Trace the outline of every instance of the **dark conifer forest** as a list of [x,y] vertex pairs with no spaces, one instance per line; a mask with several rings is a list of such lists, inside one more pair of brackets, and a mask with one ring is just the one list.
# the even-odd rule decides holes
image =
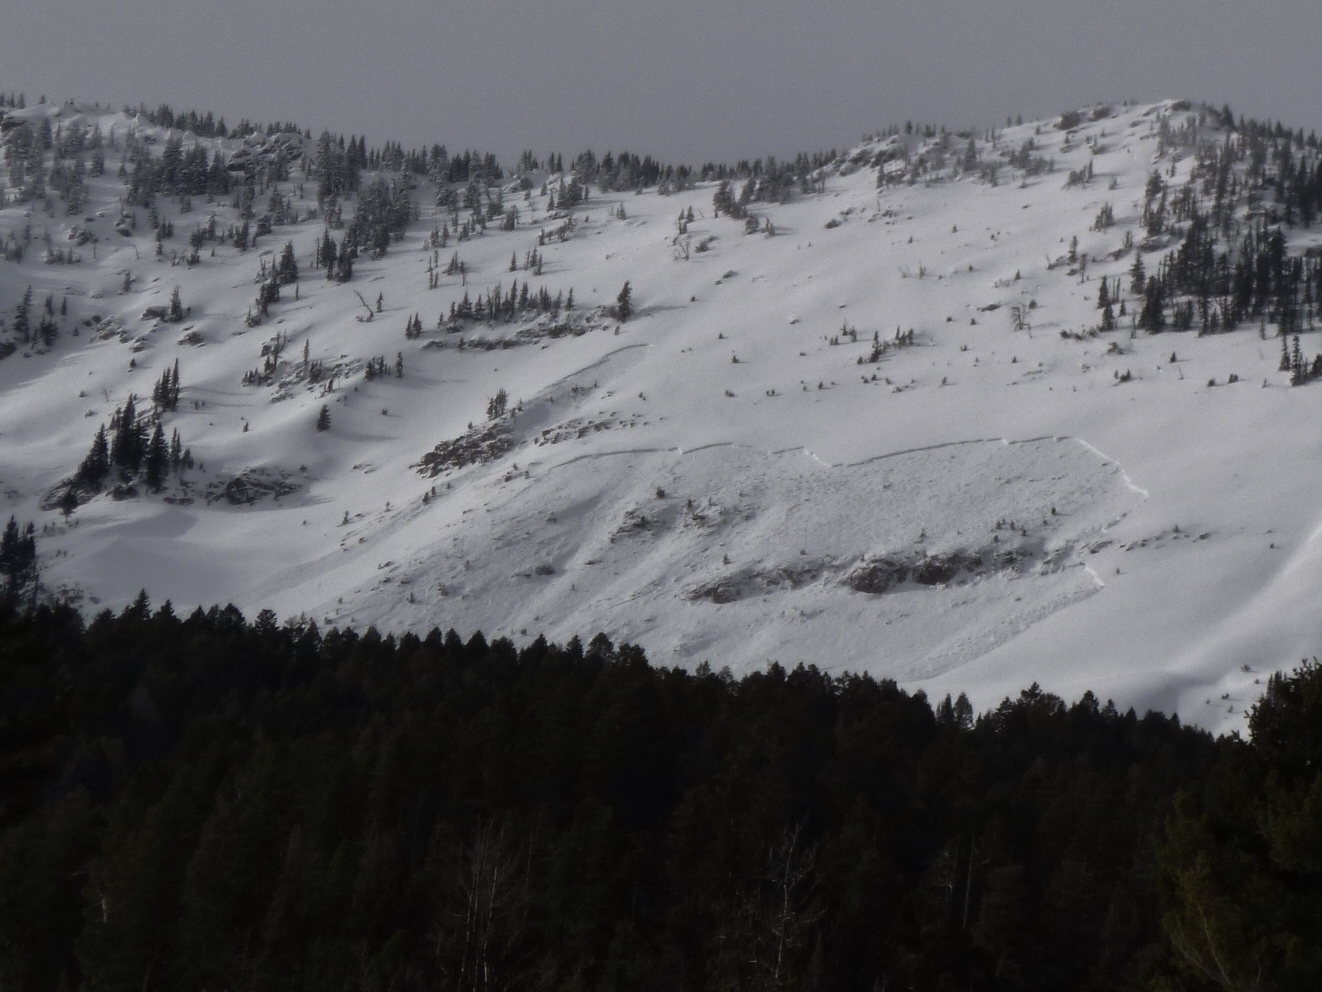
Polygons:
[[180,617],[141,598],[118,616],[105,612],[87,623],[69,606],[0,615],[0,988],[7,990],[435,989],[842,990],[925,989],[1313,989],[1322,971],[1322,774],[1322,670],[1310,664],[1272,683],[1251,716],[1251,740],[1217,739],[1157,713],[1120,712],[1088,695],[1071,705],[1033,686],[978,717],[963,698],[936,703],[884,680],[775,666],[739,679],[705,665],[693,672],[654,666],[632,645],[493,641],[434,630],[424,638],[280,623],[266,610],[250,623],[233,606]]

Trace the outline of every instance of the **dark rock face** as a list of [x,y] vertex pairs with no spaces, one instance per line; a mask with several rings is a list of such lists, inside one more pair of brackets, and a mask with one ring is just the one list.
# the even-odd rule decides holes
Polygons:
[[1017,548],[957,550],[930,555],[922,552],[898,553],[863,559],[846,572],[848,564],[829,559],[800,560],[790,564],[740,568],[691,588],[686,595],[691,602],[707,601],[720,605],[787,589],[795,589],[812,582],[845,574],[837,581],[853,591],[870,595],[879,595],[894,591],[907,583],[929,587],[942,586],[966,577],[980,577],[999,572],[1019,572],[1035,557],[1028,549]]
[[439,443],[433,450],[424,454],[416,467],[420,474],[433,478],[445,471],[456,470],[474,464],[481,464],[496,460],[514,448],[515,443],[506,425],[502,423],[491,423],[473,429],[457,438]]
[[894,587],[908,581],[927,586],[943,585],[954,581],[961,575],[980,576],[999,571],[1020,571],[1022,565],[1031,558],[1031,554],[1024,549],[1012,548],[999,551],[954,551],[931,555],[922,554],[896,555],[864,560],[845,577],[844,584],[854,591],[875,595],[886,593]]
[[975,553],[952,552],[923,558],[914,565],[912,577],[914,581],[924,585],[940,585],[950,582],[962,571],[977,572],[983,564],[981,556]]
[[783,589],[794,589],[815,581],[833,566],[828,561],[811,561],[764,568],[741,569],[696,587],[688,592],[689,601],[706,600],[719,605],[729,603]]
[[249,469],[227,481],[219,481],[208,487],[207,502],[216,502],[222,499],[232,505],[239,506],[252,505],[268,497],[279,499],[297,492],[301,487],[282,475],[258,469]]
[[845,584],[855,591],[875,595],[883,594],[893,586],[907,580],[910,570],[908,564],[902,560],[894,558],[883,558],[862,563],[846,577]]

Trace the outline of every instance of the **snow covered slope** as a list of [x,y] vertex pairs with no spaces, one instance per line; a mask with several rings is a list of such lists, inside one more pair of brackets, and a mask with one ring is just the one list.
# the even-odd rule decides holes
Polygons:
[[[229,239],[202,242],[195,266],[183,263],[190,233],[213,217],[222,234],[240,218],[231,200],[158,198],[158,219],[175,225],[159,256],[147,209],[121,205],[125,146],[164,148],[170,133],[120,113],[74,104],[7,112],[8,127],[48,120],[59,136],[98,125],[105,139],[105,175],[86,178],[87,201],[69,217],[59,196],[0,208],[0,241],[27,251],[0,264],[0,312],[16,351],[0,363],[0,481],[9,512],[36,521],[44,584],[95,609],[123,607],[140,589],[180,610],[217,602],[330,624],[560,639],[597,632],[642,644],[656,663],[754,668],[773,660],[871,672],[937,693],[965,691],[982,707],[1033,682],[1070,697],[1089,689],[1122,705],[1164,707],[1215,730],[1238,725],[1265,675],[1319,649],[1322,564],[1322,388],[1290,388],[1272,323],[1211,335],[1133,331],[1129,268],[1143,246],[1151,269],[1175,240],[1141,243],[1145,187],[1155,169],[1174,194],[1194,168],[1196,143],[1227,140],[1206,112],[1170,102],[1083,115],[1076,128],[1033,122],[970,138],[892,135],[867,142],[817,175],[819,192],[751,206],[759,227],[713,213],[714,183],[669,193],[597,192],[567,215],[548,210],[561,176],[503,181],[519,220],[457,241],[428,181],[410,191],[419,216],[381,258],[359,255],[348,283],[329,281],[313,261],[326,224],[303,172],[316,143],[282,134],[290,218],[242,252]],[[98,429],[135,393],[141,410],[177,359],[180,402],[160,416],[167,438],[176,428],[196,463],[156,492],[104,492],[63,516],[58,502]],[[575,310],[492,322],[448,322],[451,304],[511,282],[574,296]],[[13,310],[31,285],[35,318],[49,294],[60,333],[49,347],[14,337]],[[252,327],[257,292],[289,241],[301,275]],[[1100,279],[1121,277],[1127,309],[1116,331],[1096,333]],[[608,310],[628,280],[637,312],[622,324]],[[168,306],[175,286],[187,315],[179,323],[142,316]],[[238,159],[270,160],[275,145],[254,136]],[[1322,241],[1303,227],[1287,231],[1292,254]],[[242,141],[205,139],[207,154],[235,155]],[[511,413],[488,420],[489,403],[503,388]],[[1094,223],[1110,204],[1114,226]],[[386,374],[363,375],[378,356]]]

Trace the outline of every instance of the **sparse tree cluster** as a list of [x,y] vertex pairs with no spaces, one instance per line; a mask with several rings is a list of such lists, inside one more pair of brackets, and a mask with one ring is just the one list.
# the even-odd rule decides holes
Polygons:
[[316,267],[325,269],[327,280],[340,283],[351,281],[353,270],[353,264],[358,252],[349,243],[347,238],[338,245],[327,229],[318,243],[314,263]]
[[1315,322],[1322,283],[1322,259],[1308,255],[1290,255],[1281,228],[1262,225],[1245,233],[1233,249],[1218,250],[1219,240],[1213,233],[1208,220],[1196,208],[1187,218],[1179,247],[1161,258],[1155,273],[1147,275],[1139,256],[1131,270],[1131,289],[1144,298],[1138,326],[1155,333],[1169,324],[1178,330],[1197,326],[1204,333],[1231,330],[1248,319],[1259,318],[1276,324],[1281,334],[1290,335]]
[[155,407],[158,411],[173,412],[177,410],[181,389],[179,363],[176,359],[172,367],[165,370],[153,388],[152,400]]
[[337,139],[328,132],[323,132],[318,139],[313,161],[313,176],[317,184],[317,199],[324,207],[330,202],[345,198],[359,189],[361,171],[366,163],[365,139],[350,139],[347,146],[342,135]]
[[[45,348],[53,347],[60,331],[53,294],[48,294],[40,309],[34,312],[32,289],[29,285],[15,308],[10,326],[12,334],[19,345],[37,344]],[[67,311],[67,301],[62,303],[58,311],[62,317]],[[9,351],[14,350],[14,345],[8,345]]]
[[[391,366],[387,364],[386,357],[382,355],[367,360],[364,369],[364,379],[369,381],[390,376],[392,371]],[[402,378],[403,372],[403,358],[402,353],[398,353],[393,366],[393,373],[396,378]]]
[[402,236],[409,222],[415,218],[416,210],[409,194],[410,184],[402,180],[388,180],[380,176],[360,192],[357,213],[347,227],[341,246],[341,252],[346,247],[361,252],[367,252],[378,258],[384,255],[392,241]]
[[[150,124],[160,127],[194,133],[200,137],[207,138],[217,137],[222,138],[229,136],[229,132],[223,117],[216,119],[210,111],[199,113],[195,111],[174,112],[168,104],[163,103],[154,109],[148,108],[145,104],[140,106],[137,111],[125,108],[126,114],[136,114],[147,120]],[[237,131],[241,134],[251,127],[245,120]]]
[[136,139],[130,130],[124,144],[126,203],[150,207],[159,195],[186,196],[222,196],[230,194],[232,182],[224,154],[218,147],[210,156],[199,140],[185,151],[182,136],[177,133],[168,137],[159,157],[153,157],[150,146]]
[[[134,482],[140,480],[153,492],[161,490],[171,473],[177,475],[194,466],[191,452],[183,446],[177,428],[167,442],[159,414],[166,407],[158,404],[158,414],[140,414],[136,407],[136,396],[130,395],[122,407],[117,407],[111,419],[108,431],[104,424],[99,427],[90,449],[72,478],[65,486],[66,499],[73,507],[99,493],[107,482],[113,480],[121,492],[128,494]],[[174,390],[175,377],[167,372],[170,377],[170,395],[178,402]],[[156,386],[163,391],[165,376]]]
[[1131,290],[1144,298],[1138,324],[1148,330],[1197,327],[1202,334],[1231,329],[1252,318],[1276,324],[1279,333],[1288,336],[1315,323],[1322,284],[1322,261],[1313,254],[1291,255],[1284,230],[1299,224],[1310,227],[1322,203],[1322,152],[1315,137],[1242,118],[1237,124],[1227,108],[1214,122],[1232,131],[1219,141],[1204,141],[1206,121],[1192,115],[1180,126],[1162,119],[1158,135],[1162,149],[1195,148],[1196,160],[1189,182],[1175,189],[1160,169],[1150,175],[1144,191],[1141,221],[1152,247],[1178,238],[1178,246],[1162,258],[1155,273],[1145,274],[1140,256],[1133,264]]
[[574,295],[572,287],[565,293],[559,292],[553,297],[545,286],[532,290],[528,281],[513,280],[508,291],[503,290],[499,283],[485,294],[479,294],[476,301],[471,300],[467,291],[460,301],[451,303],[448,320],[454,327],[466,321],[483,322],[505,321],[511,323],[519,314],[534,313],[548,313],[556,315],[574,308]]
[[1299,337],[1296,333],[1292,339],[1281,336],[1282,350],[1279,371],[1289,373],[1291,386],[1300,386],[1322,377],[1322,354],[1316,355],[1310,362],[1303,354]]
[[[261,346],[260,355],[262,359],[261,367],[246,371],[241,381],[244,386],[258,386],[267,384],[272,381],[279,369],[281,360],[288,343],[286,332],[280,331],[270,340]],[[304,363],[307,364],[307,342],[305,341]],[[313,363],[314,369],[317,363]]]

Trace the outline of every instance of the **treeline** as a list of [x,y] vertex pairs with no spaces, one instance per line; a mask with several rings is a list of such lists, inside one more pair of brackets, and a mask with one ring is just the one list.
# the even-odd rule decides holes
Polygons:
[[298,127],[292,123],[272,124],[259,127],[245,119],[232,129],[227,128],[223,116],[217,120],[209,110],[203,113],[191,110],[176,113],[167,103],[161,103],[154,110],[143,103],[136,110],[126,105],[123,112],[129,116],[141,116],[152,125],[194,133],[200,137],[231,137],[240,138],[259,133],[271,136],[280,133],[299,133]]
[[279,623],[268,610],[249,623],[233,606],[180,616],[141,597],[117,616],[105,611],[86,625],[70,606],[0,613],[0,986],[6,989],[274,989],[973,989],[1304,988],[1322,972],[1317,941],[1322,677],[1314,667],[1273,683],[1252,717],[1253,743],[1211,737],[1158,714],[1123,713],[1088,696],[1070,706],[1034,687],[976,719],[964,698],[932,703],[887,681],[776,666],[738,680],[703,665],[692,673],[650,666],[639,649],[598,638],[559,646],[443,634],[391,636]]
[[[316,169],[319,197],[340,196],[357,190],[360,171],[389,171],[425,177],[438,186],[464,184],[476,179],[485,187],[504,179],[539,172],[573,174],[581,184],[596,184],[603,192],[661,187],[680,191],[700,181],[753,181],[768,192],[759,199],[782,199],[795,187],[808,188],[808,175],[838,160],[837,150],[798,153],[791,159],[779,161],[773,156],[729,164],[708,162],[698,168],[667,163],[625,151],[598,156],[589,149],[570,159],[567,169],[563,154],[551,153],[540,160],[532,151],[524,151],[513,167],[502,167],[495,155],[471,150],[452,155],[443,144],[407,150],[399,143],[387,141],[380,147],[367,147],[365,137],[336,137],[325,131],[317,140]],[[125,107],[125,113],[138,115],[153,125],[190,132],[200,137],[244,137],[255,134],[300,134],[300,130],[294,123],[255,125],[245,120],[230,130],[209,112],[176,112],[166,103],[152,109],[144,105],[135,110]]]
[[[177,197],[179,213],[192,211],[192,197],[229,197],[244,220],[258,219],[257,235],[298,218],[291,199],[280,192],[279,184],[294,181],[295,166],[314,183],[318,207],[331,229],[341,228],[342,202],[357,196],[361,200],[348,234],[353,247],[380,255],[416,211],[408,196],[420,177],[436,186],[436,204],[451,209],[455,231],[459,231],[458,205],[473,212],[464,233],[499,217],[506,231],[518,225],[518,208],[503,206],[499,184],[513,180],[530,192],[534,173],[560,174],[559,189],[541,188],[553,209],[567,210],[586,202],[591,184],[606,192],[655,188],[663,192],[678,192],[702,181],[743,182],[742,193],[730,211],[738,215],[749,201],[784,202],[795,191],[810,193],[820,184],[809,176],[837,159],[836,152],[802,153],[789,160],[742,160],[733,166],[709,163],[698,170],[624,152],[598,157],[589,149],[568,162],[556,152],[541,160],[526,150],[513,169],[504,168],[493,154],[470,151],[452,155],[442,144],[407,151],[397,142],[369,148],[365,138],[322,133],[317,140],[291,123],[256,126],[245,120],[232,129],[209,113],[176,112],[163,103],[157,109],[125,107],[125,113],[171,131],[158,151],[152,138],[131,127],[104,137],[98,127],[52,125],[49,115],[33,123],[16,119],[0,129],[8,180],[0,190],[0,207],[6,200],[5,187],[21,200],[48,202],[51,192],[63,198],[67,215],[79,213],[87,199],[87,178],[104,174],[107,151],[121,153],[117,173],[124,186],[124,203],[149,208],[154,229],[162,222],[155,212],[159,196]],[[201,139],[244,138],[263,134],[268,141],[228,153],[220,147],[208,148]],[[399,174],[388,182],[382,177],[364,188],[362,173],[383,171]],[[256,199],[270,190],[270,202],[264,215],[256,215]],[[125,214],[121,234],[136,228],[136,216]],[[5,258],[21,256],[22,246],[4,246]],[[234,240],[242,249],[249,239],[246,227]],[[195,244],[189,264],[201,261]]]

